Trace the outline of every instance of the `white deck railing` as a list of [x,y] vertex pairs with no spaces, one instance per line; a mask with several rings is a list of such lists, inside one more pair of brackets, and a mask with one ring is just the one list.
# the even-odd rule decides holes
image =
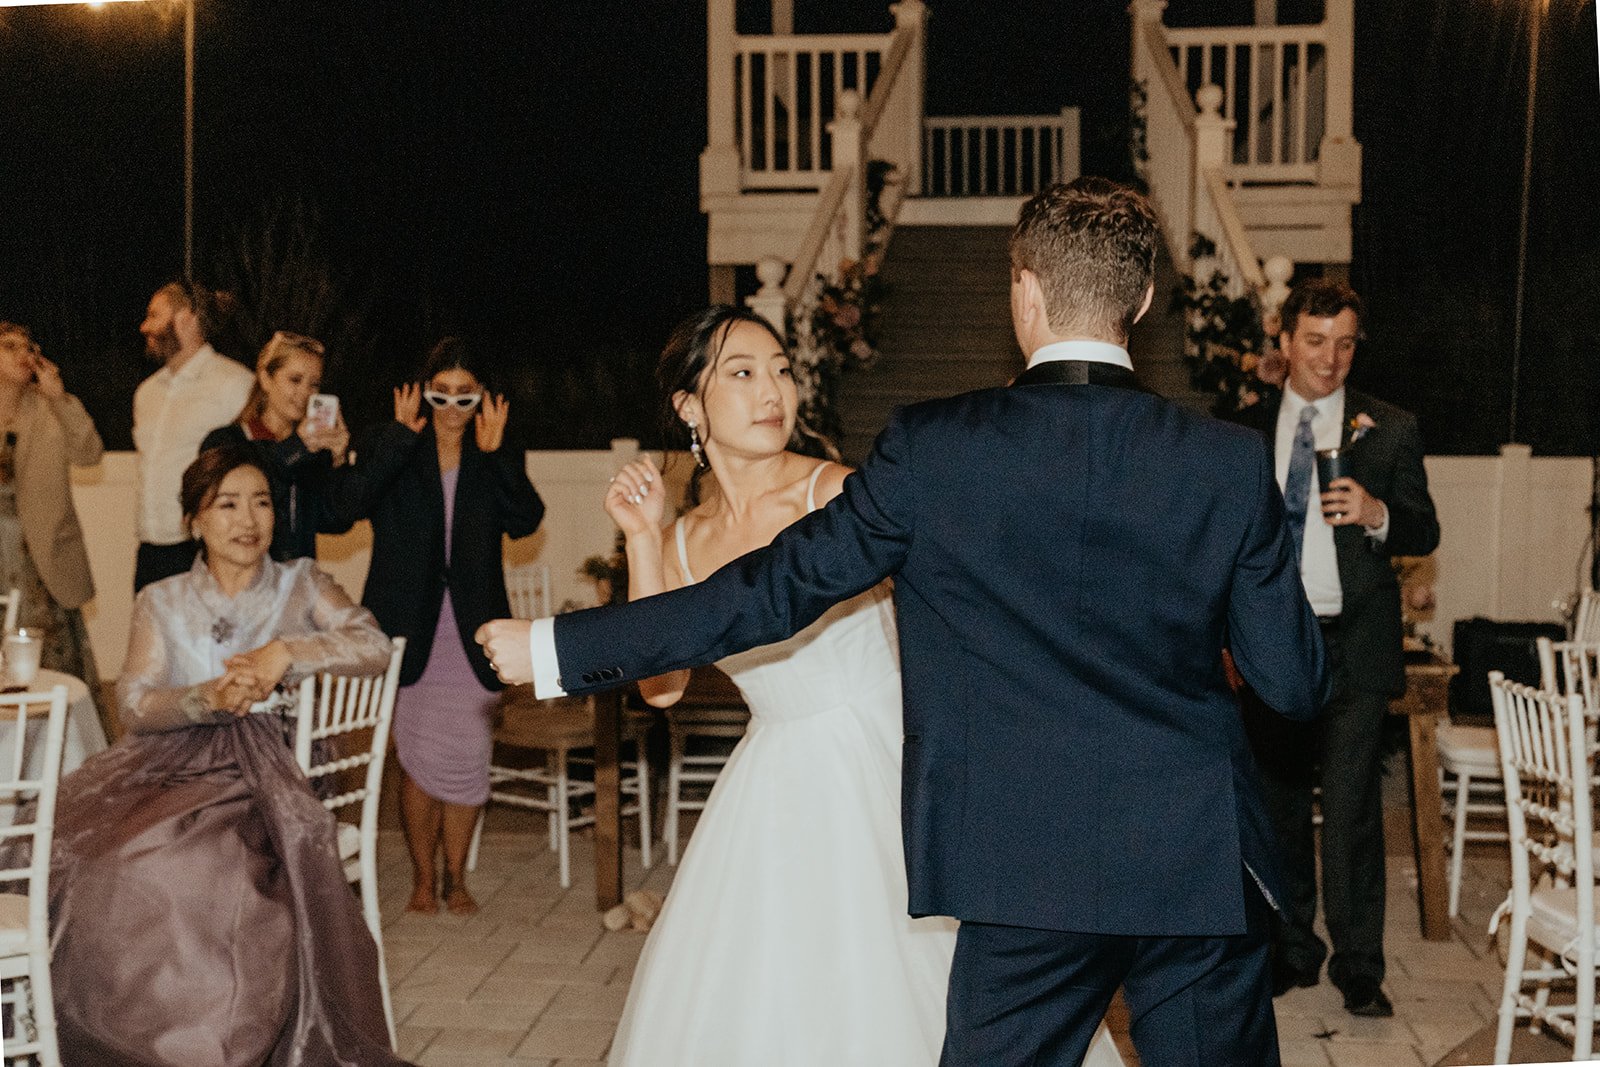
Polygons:
[[923,122],[921,195],[933,197],[1028,196],[1063,178],[1076,176],[1078,169],[1079,124],[1077,108],[1068,108],[1058,115],[1030,116],[927,117]]
[[1203,86],[1215,84],[1222,89],[1221,116],[1237,124],[1225,160],[1237,179],[1249,181],[1315,181],[1321,143],[1329,128],[1329,30],[1325,24],[1314,25],[1183,28],[1163,28],[1185,94],[1192,98]]
[[894,35],[738,35],[734,42],[734,66],[736,139],[741,157],[744,188],[816,189],[826,182],[832,167],[832,138],[827,128],[845,91],[854,91],[865,99],[878,79]]

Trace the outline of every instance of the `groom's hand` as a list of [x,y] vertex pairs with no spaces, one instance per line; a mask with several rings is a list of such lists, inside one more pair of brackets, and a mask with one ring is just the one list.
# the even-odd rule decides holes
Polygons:
[[533,681],[529,636],[531,625],[528,621],[509,619],[488,621],[475,632],[475,639],[483,649],[499,679],[509,685],[529,683]]

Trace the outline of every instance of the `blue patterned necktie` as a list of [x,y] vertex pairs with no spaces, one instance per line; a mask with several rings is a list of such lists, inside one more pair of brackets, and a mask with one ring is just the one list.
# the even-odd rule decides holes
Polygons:
[[1302,410],[1293,442],[1284,491],[1284,500],[1289,530],[1294,546],[1297,560],[1302,557],[1304,529],[1307,514],[1315,456],[1315,438],[1311,425],[1317,413],[1315,406],[1309,404]]

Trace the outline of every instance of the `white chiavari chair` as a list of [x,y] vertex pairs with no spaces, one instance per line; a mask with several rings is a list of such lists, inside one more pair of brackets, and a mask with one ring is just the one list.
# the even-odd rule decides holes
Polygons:
[[[1595,1012],[1595,880],[1593,872],[1593,819],[1590,784],[1594,752],[1581,699],[1519,685],[1492,671],[1489,678],[1501,755],[1511,842],[1512,888],[1507,901],[1496,914],[1491,935],[1506,908],[1510,916],[1509,950],[1499,1012],[1494,1063],[1508,1063],[1513,1026],[1525,1017],[1572,1040],[1575,1059],[1587,1059],[1592,1049]],[[1577,982],[1574,1004],[1551,1004],[1550,987],[1571,977]]]
[[[377,947],[380,984],[391,1046],[396,1038],[382,936],[377,873],[377,826],[382,779],[406,639],[394,638],[389,665],[383,673],[369,676],[315,675],[301,681],[295,744],[296,760],[312,783],[332,775],[337,793],[323,801],[330,812],[360,804],[358,823],[338,822],[338,850],[348,881],[359,882],[363,916]],[[371,735],[364,747],[351,752],[340,745],[344,737],[369,731]],[[361,785],[349,790],[341,789],[351,772],[358,773]]]
[[[56,803],[67,715],[67,687],[57,685],[48,693],[0,694],[0,719],[13,722],[19,740],[8,763],[0,768],[0,795],[17,805],[18,815],[26,819],[0,829],[0,853],[8,857],[0,871],[0,885],[24,891],[0,894],[0,980],[9,982],[11,989],[0,997],[10,1008],[13,1034],[3,1040],[9,1063],[30,1055],[42,1067],[60,1067],[49,964],[48,885]],[[22,743],[31,711],[45,714],[43,767],[35,777],[27,777],[25,758],[29,746]]]

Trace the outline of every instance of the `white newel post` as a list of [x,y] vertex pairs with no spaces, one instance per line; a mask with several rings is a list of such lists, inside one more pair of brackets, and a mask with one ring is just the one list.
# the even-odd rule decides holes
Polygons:
[[1277,255],[1267,259],[1262,269],[1267,280],[1267,286],[1261,296],[1263,322],[1269,341],[1275,345],[1282,326],[1276,319],[1291,290],[1289,283],[1294,271],[1294,263],[1285,256]]
[[1326,131],[1319,149],[1319,184],[1325,187],[1360,187],[1361,147],[1353,135],[1354,0],[1326,0],[1324,25],[1327,31],[1326,60]]
[[[1229,159],[1234,121],[1224,118],[1220,110],[1224,91],[1214,83],[1201,86],[1196,95],[1195,142],[1194,168],[1191,178],[1192,211],[1192,228],[1213,242],[1219,252],[1214,265],[1220,267],[1225,239],[1217,210],[1207,189],[1206,174],[1212,170],[1222,168]],[[1242,285],[1243,279],[1236,276],[1230,280]]]
[[901,114],[903,140],[898,149],[901,158],[895,161],[900,171],[904,195],[920,195],[923,190],[922,167],[922,147],[925,105],[926,33],[927,8],[923,0],[901,0],[890,5],[898,30],[911,32],[914,36],[895,90],[903,104]]
[[741,161],[735,135],[735,87],[734,64],[736,23],[735,18],[735,0],[707,0],[708,54],[707,145],[700,157],[700,185],[702,197],[718,195],[737,195],[741,188]]
[[[1128,7],[1131,26],[1131,52],[1134,76],[1147,82],[1151,79],[1146,51],[1144,26],[1152,22],[1159,23],[1163,19],[1167,0],[1131,0]],[[1155,88],[1147,84],[1147,90],[1153,94]]]
[[1057,181],[1072,181],[1081,175],[1081,112],[1077,106],[1061,108],[1060,146],[1057,161]]
[[[838,96],[836,118],[827,126],[832,139],[832,165],[834,174],[849,174],[849,184],[842,210],[841,256],[852,260],[859,260],[863,252],[866,197],[864,177],[864,147],[860,111],[862,104],[861,94],[854,90],[846,90]],[[838,267],[835,262],[820,265],[830,278]]]
[[786,302],[782,286],[789,267],[783,260],[774,257],[763,257],[756,265],[756,275],[761,284],[756,294],[746,298],[747,306],[768,321],[782,337],[787,333]]

